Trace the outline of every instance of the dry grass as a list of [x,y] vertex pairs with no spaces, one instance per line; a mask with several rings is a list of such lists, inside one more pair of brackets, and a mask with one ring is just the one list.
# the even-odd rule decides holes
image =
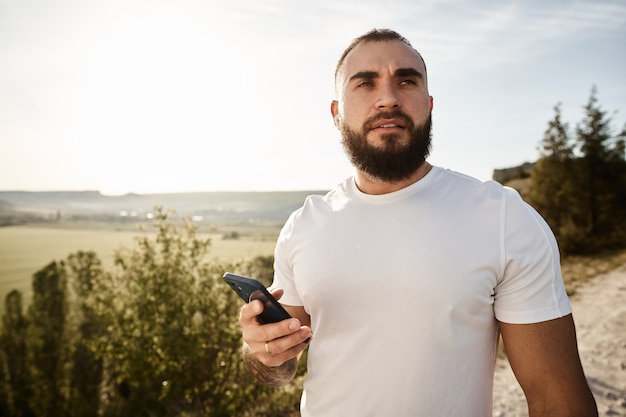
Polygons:
[[[70,254],[80,250],[87,251],[91,250],[97,253],[106,268],[111,268],[113,264],[114,252],[122,246],[129,248],[135,247],[135,238],[141,234],[136,228],[119,230],[90,224],[88,228],[73,227],[67,228],[40,226],[17,226],[0,228],[0,315],[4,310],[4,300],[9,291],[16,289],[23,293],[25,306],[29,303],[32,291],[31,285],[33,274],[51,262],[63,260]],[[209,257],[225,261],[250,258],[261,255],[272,256],[279,229],[250,226],[235,228],[221,228],[213,233],[198,233],[197,238],[211,238]],[[238,232],[240,239],[223,240],[222,235],[233,230]]]
[[568,256],[562,260],[562,268],[563,276],[567,291],[570,296],[575,294],[576,290],[589,279],[594,277],[611,271],[622,265],[626,264],[626,249],[608,251],[591,256]]

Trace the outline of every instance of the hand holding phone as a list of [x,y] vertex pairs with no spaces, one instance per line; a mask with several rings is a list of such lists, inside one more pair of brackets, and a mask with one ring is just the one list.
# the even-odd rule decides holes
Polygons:
[[262,283],[254,279],[226,272],[223,278],[236,293],[247,303],[253,300],[259,299],[263,303],[264,307],[263,312],[257,316],[257,320],[261,323],[272,323],[281,321],[292,317],[282,306],[269,292]]

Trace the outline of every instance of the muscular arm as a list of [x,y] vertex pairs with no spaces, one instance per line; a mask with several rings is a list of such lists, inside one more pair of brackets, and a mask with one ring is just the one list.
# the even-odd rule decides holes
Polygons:
[[597,416],[596,404],[585,378],[579,356],[573,319],[571,314],[562,318],[534,324],[515,324],[499,323],[507,355],[514,373],[524,392],[528,403],[530,417],[566,417],[588,417]]
[[[243,306],[239,320],[243,330],[244,345],[242,350],[244,362],[259,381],[270,387],[277,387],[289,383],[295,375],[297,368],[297,362],[312,336],[310,329],[310,318],[303,307],[284,306],[293,318],[278,323],[262,324],[257,323],[256,317],[263,309],[262,303],[257,300]],[[279,299],[283,292],[274,292],[275,297]]]

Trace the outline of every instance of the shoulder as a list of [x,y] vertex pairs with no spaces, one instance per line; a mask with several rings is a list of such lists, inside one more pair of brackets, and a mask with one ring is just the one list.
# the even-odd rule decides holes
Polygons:
[[505,186],[493,180],[489,180],[483,181],[468,175],[455,171],[438,167],[433,167],[433,178],[430,189],[434,192],[444,196],[459,203],[464,202],[478,204],[492,202],[496,202],[500,205],[507,204],[507,201],[514,201],[514,204],[524,203],[517,190]]
[[348,178],[339,184],[333,189],[324,195],[310,195],[306,197],[301,207],[291,213],[283,228],[283,235],[292,233],[295,228],[304,225],[314,225],[327,216],[332,213],[340,210],[347,205],[352,198],[352,188],[353,178]]
[[339,184],[333,189],[324,195],[311,195],[307,196],[302,206],[290,216],[295,220],[312,214],[330,212],[339,210],[347,204],[353,199],[353,192],[352,188],[353,178],[349,178]]

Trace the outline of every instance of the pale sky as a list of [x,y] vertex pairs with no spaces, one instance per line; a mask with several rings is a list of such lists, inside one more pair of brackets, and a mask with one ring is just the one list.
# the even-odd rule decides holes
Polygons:
[[593,85],[597,86],[599,104],[613,116],[615,132],[626,123],[626,2],[622,0],[513,0],[384,0],[228,0],[0,0],[0,190],[98,190],[106,194],[233,190],[328,190],[354,172],[344,155],[329,109],[334,96],[333,75],[338,57],[351,40],[374,27],[394,29],[409,39],[427,61],[430,94],[434,97],[432,163],[487,180],[495,169],[538,159],[537,147],[558,102],[562,103],[563,117],[573,129],[580,122]]

